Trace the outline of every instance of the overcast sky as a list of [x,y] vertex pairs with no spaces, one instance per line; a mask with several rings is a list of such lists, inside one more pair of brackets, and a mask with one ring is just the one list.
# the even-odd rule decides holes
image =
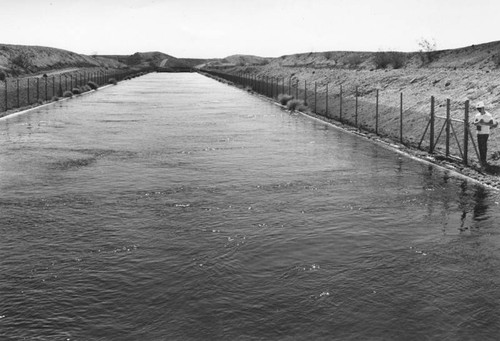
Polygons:
[[420,48],[418,42],[422,39],[436,43],[437,49],[449,49],[500,40],[499,20],[500,0],[244,0],[0,0],[0,43],[54,47],[84,54],[132,54],[136,52],[159,51],[176,57],[189,58],[221,58],[235,54],[248,54],[266,57],[276,57],[287,54],[328,51],[377,51],[381,50],[416,51]]

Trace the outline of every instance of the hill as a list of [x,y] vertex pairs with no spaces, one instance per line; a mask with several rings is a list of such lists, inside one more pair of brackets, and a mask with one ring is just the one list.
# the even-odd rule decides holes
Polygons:
[[[452,109],[459,116],[465,100],[475,101],[480,100],[487,102],[489,107],[500,117],[500,41],[454,49],[407,53],[391,51],[369,52],[333,51],[287,55],[276,58],[265,58],[266,64],[256,58],[253,63],[240,64],[238,58],[231,63],[207,65],[207,68],[236,74],[244,73],[262,77],[270,77],[305,82],[321,87],[328,83],[333,93],[342,84],[345,93],[352,94],[356,86],[362,93],[373,94],[374,89],[379,89],[382,96],[399,99],[399,92],[405,92],[405,103],[410,109],[420,112],[428,112],[429,99],[432,95],[441,100],[448,98],[452,99]],[[393,106],[398,104],[396,100]]]
[[65,50],[50,47],[18,45],[0,44],[0,70],[9,77],[33,75],[44,73],[56,73],[61,71],[94,68],[117,69],[137,69],[154,68],[166,71],[185,70],[190,69],[200,64],[206,63],[209,60],[203,59],[182,59],[160,52],[137,52],[131,55],[84,55]]
[[16,76],[30,74],[35,74],[51,70],[55,70],[79,68],[110,68],[117,69],[126,67],[126,65],[115,60],[103,57],[81,55],[73,52],[55,48],[38,46],[0,44],[0,70],[9,76]]

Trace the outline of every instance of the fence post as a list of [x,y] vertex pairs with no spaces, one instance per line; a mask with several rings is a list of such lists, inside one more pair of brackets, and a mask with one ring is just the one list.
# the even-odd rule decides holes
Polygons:
[[378,135],[378,130],[379,112],[379,89],[377,89],[376,92],[376,109],[375,126],[375,134]]
[[304,82],[304,105],[306,106],[308,105],[307,100],[307,83],[305,79]]
[[55,76],[53,76],[53,84],[52,89],[53,93],[52,91],[52,96],[54,97],[56,96],[55,89],[55,85],[56,81],[55,80]]
[[431,114],[430,121],[430,147],[429,152],[432,153],[434,152],[434,131],[435,111],[435,101],[434,96],[431,96],[431,109],[430,116]]
[[6,78],[5,80],[5,111],[9,110],[8,109],[8,82]]
[[359,128],[358,123],[358,86],[356,86],[355,91],[355,125],[358,129]]
[[326,83],[326,99],[325,104],[326,102],[325,116],[328,117],[329,117],[328,108],[328,83]]
[[402,145],[403,141],[403,94],[401,91],[400,96],[400,142]]
[[451,123],[450,116],[450,99],[447,99],[446,106],[446,157],[449,157],[450,149],[450,127]]
[[340,88],[339,109],[340,113],[339,111],[339,121],[342,122],[342,117],[343,101],[342,103],[343,95],[343,90],[342,85],[341,83]]
[[17,106],[19,109],[20,105],[20,92],[19,79],[17,79]]
[[291,77],[289,77],[288,93],[288,95],[291,95]]
[[317,82],[315,82],[314,85],[314,111],[316,114],[317,110]]
[[464,165],[468,165],[468,151],[469,131],[469,100],[466,100],[465,104],[464,121],[464,148],[463,161]]
[[48,95],[48,91],[47,87],[48,89],[47,82],[47,77],[44,77],[45,81],[45,102],[47,99]]
[[28,105],[32,104],[30,102],[30,78],[27,78],[27,103]]

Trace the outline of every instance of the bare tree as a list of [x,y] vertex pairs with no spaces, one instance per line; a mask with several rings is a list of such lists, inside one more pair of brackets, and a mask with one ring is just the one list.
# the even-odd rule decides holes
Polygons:
[[435,39],[429,40],[425,38],[421,38],[418,42],[419,48],[420,46],[419,54],[423,64],[427,64],[431,62],[435,59],[437,46]]

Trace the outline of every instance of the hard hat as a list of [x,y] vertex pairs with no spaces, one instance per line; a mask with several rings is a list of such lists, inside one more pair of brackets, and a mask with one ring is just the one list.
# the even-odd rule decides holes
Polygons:
[[476,104],[476,108],[478,109],[480,108],[484,108],[485,106],[483,102],[481,101],[480,101]]

